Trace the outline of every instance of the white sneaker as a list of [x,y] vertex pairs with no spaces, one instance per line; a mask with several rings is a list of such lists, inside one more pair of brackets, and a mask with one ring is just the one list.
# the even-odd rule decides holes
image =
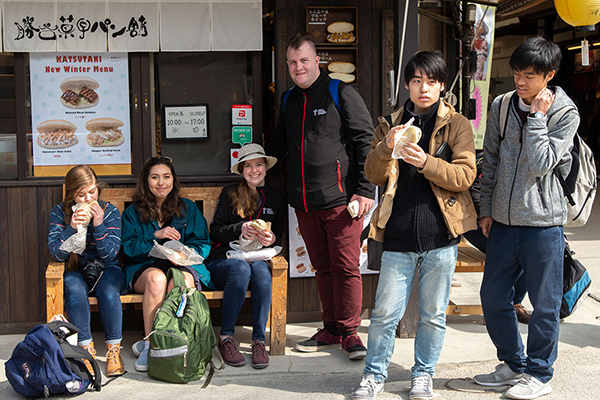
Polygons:
[[384,382],[376,382],[373,374],[364,375],[359,387],[353,394],[353,400],[372,400],[376,399],[377,395],[383,392]]
[[505,363],[497,364],[495,371],[489,374],[482,374],[474,376],[474,381],[478,384],[484,386],[492,386],[492,387],[508,385],[514,385],[518,383],[520,378],[522,377],[522,373],[517,373],[511,370],[509,366]]
[[428,400],[434,398],[433,391],[433,386],[432,377],[428,374],[425,374],[416,376],[411,379],[411,389],[409,395],[409,399],[414,400],[420,399],[421,400]]
[[528,374],[523,374],[523,375],[519,382],[505,393],[505,396],[512,399],[526,400],[533,399],[548,394],[553,391],[549,382],[543,383],[536,378]]

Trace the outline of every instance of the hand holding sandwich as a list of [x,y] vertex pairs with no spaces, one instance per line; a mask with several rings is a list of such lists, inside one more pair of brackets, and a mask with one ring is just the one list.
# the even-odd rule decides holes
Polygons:
[[244,237],[248,239],[252,239],[256,237],[263,246],[267,247],[272,245],[275,241],[275,236],[272,232],[270,228],[270,224],[260,219],[246,222],[242,225],[242,233]]
[[104,210],[100,206],[97,201],[92,201],[92,202],[84,204],[77,209],[72,215],[70,225],[76,230],[78,225],[87,225],[93,220],[94,226],[98,226],[103,222],[104,214]]

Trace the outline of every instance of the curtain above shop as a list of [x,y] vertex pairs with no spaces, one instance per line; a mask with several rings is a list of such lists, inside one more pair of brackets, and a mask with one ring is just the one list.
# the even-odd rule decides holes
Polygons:
[[262,50],[262,2],[249,0],[155,0],[143,1],[133,0],[126,2],[115,0],[64,0],[60,1],[44,0],[29,2],[0,0],[2,7],[2,30],[0,34],[4,52],[34,52],[69,51],[75,52],[106,51],[145,52],[170,51],[184,52],[207,51],[253,51]]

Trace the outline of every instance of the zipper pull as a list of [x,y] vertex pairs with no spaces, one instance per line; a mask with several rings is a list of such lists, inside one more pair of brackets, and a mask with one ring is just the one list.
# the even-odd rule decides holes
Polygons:
[[187,302],[187,293],[183,293],[181,299],[179,306],[176,313],[177,317],[180,318],[183,316],[184,312]]
[[186,367],[187,367],[187,352],[184,353],[183,362],[183,366]]

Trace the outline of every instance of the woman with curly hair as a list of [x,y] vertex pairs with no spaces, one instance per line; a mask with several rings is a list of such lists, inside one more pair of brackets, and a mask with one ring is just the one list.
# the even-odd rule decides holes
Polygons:
[[[123,249],[126,259],[125,271],[130,291],[144,294],[142,304],[145,334],[146,338],[151,332],[154,317],[167,292],[173,288],[173,281],[167,282],[167,271],[174,266],[183,272],[188,287],[195,287],[199,290],[206,288],[214,289],[210,279],[210,275],[203,264],[188,266],[176,266],[169,261],[148,256],[155,241],[161,244],[171,240],[176,240],[194,250],[205,259],[210,251],[210,244],[206,220],[194,202],[180,196],[180,185],[170,158],[164,157],[154,157],[147,160],[138,178],[132,204],[123,213]],[[139,357],[135,364],[135,370],[143,372],[148,371],[148,340],[141,340],[133,344],[132,351]]]

